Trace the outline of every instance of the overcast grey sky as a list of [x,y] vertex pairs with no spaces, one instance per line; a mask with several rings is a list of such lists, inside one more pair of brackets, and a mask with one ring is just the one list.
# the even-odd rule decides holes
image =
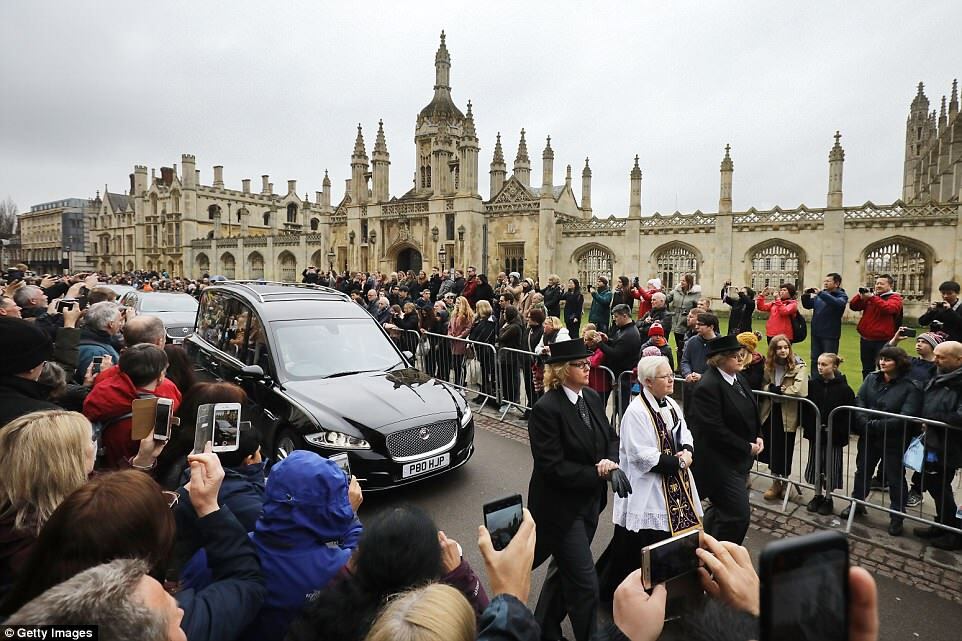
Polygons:
[[844,203],[890,202],[901,195],[905,117],[920,80],[935,109],[962,69],[962,3],[957,1],[737,2],[375,2],[149,2],[6,0],[0,3],[0,198],[10,195],[25,211],[33,204],[65,197],[88,197],[107,183],[113,192],[125,189],[134,163],[157,168],[179,162],[181,153],[195,153],[204,184],[212,182],[212,165],[223,164],[226,185],[239,189],[243,178],[269,173],[277,191],[286,191],[286,179],[298,179],[298,193],[318,191],[325,167],[330,170],[336,202],[343,192],[358,121],[362,123],[370,155],[379,118],[383,118],[391,160],[391,193],[401,195],[410,187],[414,166],[413,134],[417,112],[431,99],[439,31],[447,31],[454,100],[463,108],[472,99],[481,147],[481,192],[487,198],[487,172],[497,131],[501,131],[509,168],[516,152],[519,129],[527,129],[533,183],[540,184],[543,138],[550,133],[555,154],[555,183],[563,182],[565,164],[573,165],[577,195],[585,156],[591,156],[595,215],[627,215],[631,163],[637,153],[644,173],[642,212],[716,211],[723,147],[732,144],[735,209],[825,205],[829,151],[838,128],[846,151]]

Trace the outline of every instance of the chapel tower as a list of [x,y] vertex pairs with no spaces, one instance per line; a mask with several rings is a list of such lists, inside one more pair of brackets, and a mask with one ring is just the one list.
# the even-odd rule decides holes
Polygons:
[[924,92],[924,85],[921,81],[918,85],[917,93],[911,104],[906,126],[905,152],[902,201],[910,202],[921,196],[920,192],[927,181],[920,174],[922,166],[922,158],[929,144],[937,135],[935,112],[929,112],[930,103]]
[[[435,61],[435,76],[434,95],[430,103],[422,109],[417,118],[415,139],[416,147],[416,179],[415,192],[420,196],[440,196],[453,194],[460,179],[464,151],[461,138],[464,134],[465,116],[454,103],[451,96],[450,77],[451,59],[445,43],[445,35],[442,31]],[[473,159],[472,141],[467,143],[467,158]]]

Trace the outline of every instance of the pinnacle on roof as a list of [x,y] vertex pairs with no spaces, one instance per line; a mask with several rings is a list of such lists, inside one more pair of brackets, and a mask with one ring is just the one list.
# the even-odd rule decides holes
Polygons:
[[476,131],[474,123],[472,107],[472,102],[469,100],[467,104],[467,111],[465,116],[464,131],[464,136],[474,138],[476,137]]
[[951,97],[949,105],[949,114],[956,114],[959,110],[958,87],[958,83],[957,79],[954,79],[952,84]]
[[586,157],[585,162],[585,166],[582,173],[582,177],[590,177],[592,174],[589,164],[589,159],[590,158]]
[[361,125],[359,122],[357,129],[357,136],[355,142],[354,150],[352,156],[358,158],[367,159]]
[[546,146],[543,152],[543,158],[549,158],[554,159],[554,153],[551,147],[551,137],[552,136],[548,135],[546,141]]
[[919,81],[917,93],[912,102],[911,106],[913,110],[919,109],[917,110],[927,111],[929,103],[928,99],[924,93],[924,83]]
[[442,30],[440,45],[437,52],[435,61],[436,77],[434,88],[434,95],[431,102],[419,113],[419,121],[424,118],[439,121],[447,120],[459,122],[465,118],[463,114],[453,102],[450,92],[450,57],[445,42],[445,35]]
[[498,132],[496,138],[496,142],[493,155],[492,165],[501,164],[499,165],[504,165],[505,163],[501,141],[500,132]]
[[383,120],[379,120],[379,125],[376,137],[376,140],[373,152],[376,154],[388,154],[383,125]]
[[322,184],[324,187],[328,187],[332,184],[329,178],[328,171],[329,170],[325,169],[324,174],[324,176]]
[[829,161],[844,161],[844,150],[840,144],[841,133],[837,130],[835,136],[834,134],[835,143],[830,152]]
[[446,47],[446,36],[444,30],[442,30],[440,36],[440,44],[436,54],[436,62],[443,62],[450,63],[450,56],[448,51]]
[[730,144],[726,144],[725,149],[725,155],[721,163],[721,171],[733,171],[733,164],[732,160],[730,156],[730,151],[731,147]]
[[530,160],[526,144],[525,133],[526,133],[524,128],[522,128],[520,134],[520,138],[518,150],[515,161],[516,164],[524,162],[529,164]]
[[565,181],[567,186],[570,186],[572,178],[572,168],[570,164],[569,163],[566,167],[566,177]]
[[944,94],[941,99],[940,118],[945,118],[947,111],[947,102],[946,97]]
[[642,173],[639,164],[639,157],[636,153],[634,160],[634,165],[630,175],[633,180],[642,178]]

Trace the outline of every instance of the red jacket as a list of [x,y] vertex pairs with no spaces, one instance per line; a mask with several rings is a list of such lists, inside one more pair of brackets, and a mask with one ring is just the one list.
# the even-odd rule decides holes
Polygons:
[[589,378],[588,387],[603,395],[612,389],[612,382],[608,371],[601,369],[604,364],[605,353],[600,349],[596,349],[588,359],[591,367],[589,374]]
[[764,296],[758,295],[756,302],[756,306],[759,311],[769,312],[769,317],[766,322],[766,337],[773,337],[783,333],[790,341],[794,338],[791,320],[797,312],[797,302],[794,300],[788,300],[776,299],[770,303],[767,303]]
[[[115,418],[131,412],[131,404],[142,390],[136,388],[128,376],[120,371],[119,367],[111,367],[98,376],[94,385],[83,404],[83,413],[90,421],[105,424]],[[131,420],[129,417],[106,426],[101,436],[101,443],[105,450],[105,468],[119,468],[124,466],[125,460],[137,454],[139,444],[131,439]],[[172,413],[177,411],[181,402],[181,394],[173,382],[165,378],[154,391],[144,393],[173,400]]]
[[634,288],[630,290],[632,297],[639,300],[638,317],[637,315],[638,320],[643,320],[646,314],[652,309],[651,300],[653,294],[663,290],[653,287],[645,289],[639,288]]
[[878,341],[887,341],[893,337],[901,322],[903,309],[901,296],[894,291],[886,294],[864,297],[860,294],[856,294],[850,301],[850,308],[854,311],[863,311],[862,316],[857,326],[857,330],[861,337],[867,340]]

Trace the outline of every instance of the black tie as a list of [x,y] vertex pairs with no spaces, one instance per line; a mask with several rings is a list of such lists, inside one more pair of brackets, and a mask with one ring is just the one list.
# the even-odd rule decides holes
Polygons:
[[591,426],[587,405],[583,397],[579,395],[578,399],[576,404],[580,415],[586,427],[590,430]]
[[738,393],[744,398],[748,398],[744,390],[736,378],[734,382],[733,381],[733,386]]

